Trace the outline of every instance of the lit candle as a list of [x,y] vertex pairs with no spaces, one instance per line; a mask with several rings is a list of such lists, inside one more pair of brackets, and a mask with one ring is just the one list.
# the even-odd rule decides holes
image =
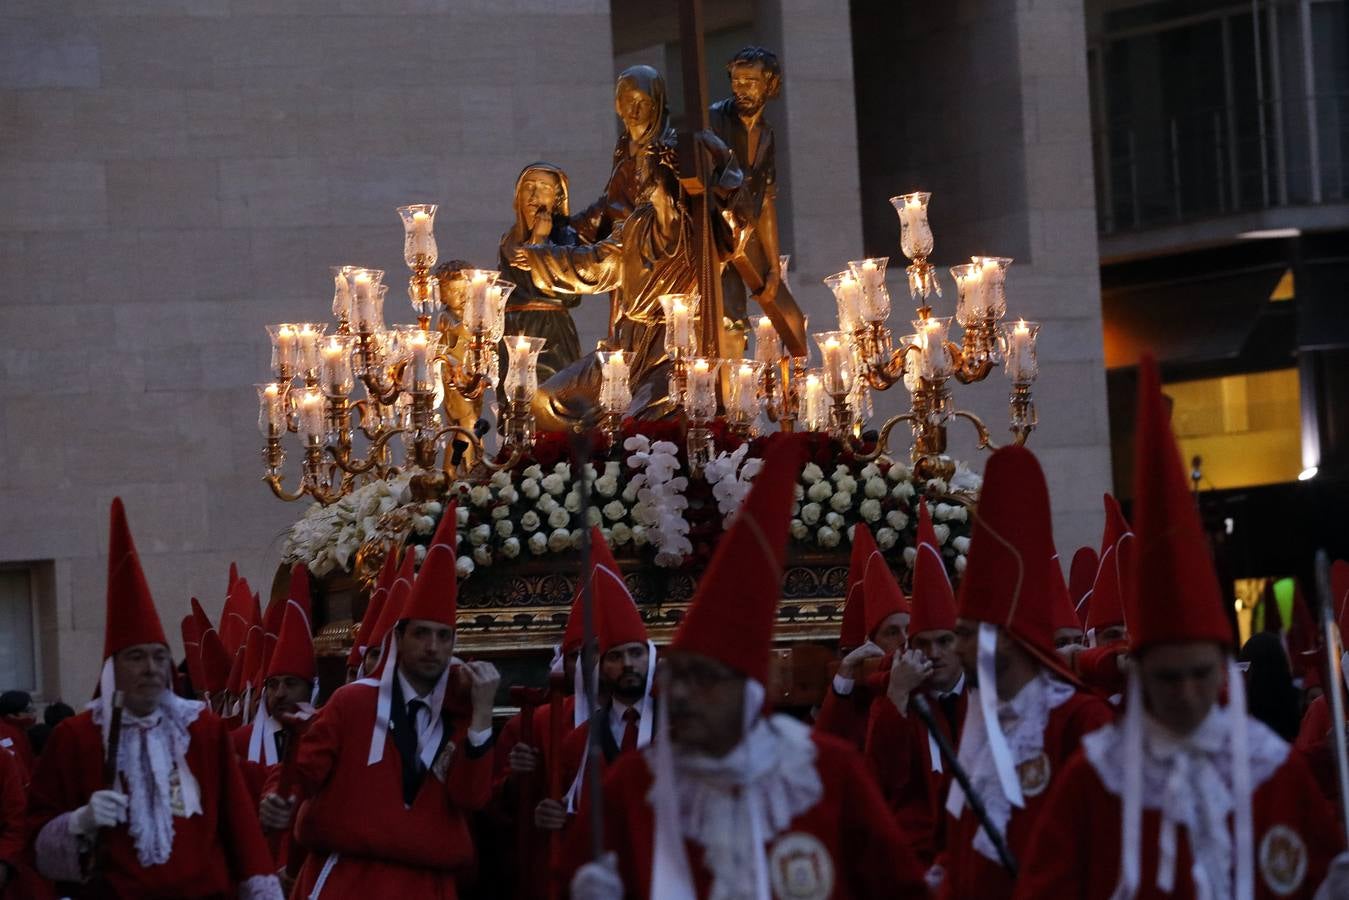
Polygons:
[[505,399],[512,402],[520,389],[528,390],[532,348],[530,341],[526,336],[520,336],[507,342],[508,366],[505,386]]
[[417,210],[413,212],[409,233],[411,252],[416,255],[431,256],[435,255],[435,250],[431,218],[424,210]]
[[824,387],[819,374],[811,373],[806,376],[804,404],[804,417],[806,426],[809,430],[816,431],[821,430],[825,427],[826,413]]
[[783,354],[782,342],[770,319],[766,316],[761,316],[757,321],[755,328],[755,359],[766,364],[772,364],[778,362]]
[[476,333],[489,331],[491,322],[490,309],[490,299],[487,294],[490,281],[490,273],[483,270],[476,270],[471,277],[468,289],[468,302],[466,307],[468,328]]
[[691,334],[690,310],[682,298],[676,298],[672,305],[671,326],[673,334],[672,343],[678,347],[685,348],[691,344]]
[[345,396],[351,388],[345,384],[344,370],[347,359],[345,355],[345,347],[336,337],[332,337],[322,348],[321,352],[322,362],[322,382],[330,395]]
[[409,343],[413,368],[413,385],[415,390],[427,390],[429,382],[430,362],[430,345],[427,334],[422,331],[418,331],[411,336]]
[[277,360],[278,366],[284,366],[289,369],[294,367],[296,357],[295,353],[296,335],[291,326],[282,324],[278,329],[276,337]]
[[758,412],[758,390],[759,374],[763,365],[742,361],[732,369],[730,384],[730,414],[743,422],[754,418]]
[[323,396],[321,392],[316,389],[305,390],[301,398],[299,408],[299,430],[302,436],[307,437],[321,436],[325,431]]
[[263,437],[271,437],[279,435],[285,431],[285,425],[282,410],[280,387],[275,383],[268,383],[264,385],[258,385],[259,410],[258,427]]
[[932,317],[927,319],[917,320],[913,323],[917,330],[919,353],[919,374],[924,378],[930,380],[942,380],[950,376],[950,367],[945,345],[951,320],[949,317]]
[[630,370],[622,350],[601,354],[602,368],[601,405],[606,412],[615,413],[623,413],[631,403],[630,378]]
[[334,316],[343,321],[349,321],[351,316],[351,292],[346,267],[334,267],[334,295],[332,309]]
[[691,418],[702,420],[710,419],[715,416],[716,408],[715,373],[717,368],[708,359],[698,358],[693,361],[688,374],[688,413]]
[[1005,345],[1005,370],[1008,378],[1017,383],[1033,382],[1038,372],[1035,344],[1039,325],[1021,320],[1009,328],[1004,325]]
[[903,195],[901,204],[896,205],[901,222],[901,248],[906,257],[912,259],[930,255],[933,247],[933,238],[927,218],[927,201],[929,194],[917,192]]
[[846,273],[840,280],[837,295],[839,325],[841,330],[852,331],[857,327],[860,321],[860,305],[859,286],[854,276],[850,273]]
[[356,273],[352,280],[352,306],[355,314],[358,330],[367,332],[371,330],[370,326],[374,317],[372,307],[373,286],[371,277],[368,271],[363,270]]
[[319,347],[320,331],[316,330],[312,324],[302,323],[297,335],[298,360],[297,364],[300,369],[310,373],[319,366]]

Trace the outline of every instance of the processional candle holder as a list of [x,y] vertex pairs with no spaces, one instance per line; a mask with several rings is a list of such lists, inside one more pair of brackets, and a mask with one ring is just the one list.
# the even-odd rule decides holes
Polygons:
[[829,397],[828,430],[831,436],[846,441],[852,437],[853,417],[848,401],[853,379],[853,358],[847,334],[842,331],[832,331],[813,334],[821,353],[822,361],[821,380],[824,394]]
[[415,204],[400,207],[397,211],[404,227],[404,261],[412,271],[408,286],[409,299],[418,317],[418,323],[423,330],[429,329],[432,318],[440,303],[439,282],[430,275],[438,259],[438,250],[433,231],[437,204]]
[[696,294],[680,293],[659,295],[658,300],[661,305],[666,325],[664,341],[665,351],[671,357],[672,365],[668,388],[672,401],[687,411],[688,377],[689,362],[697,353],[698,324],[697,320],[698,298]]
[[730,433],[741,438],[748,438],[760,410],[760,393],[768,367],[763,362],[742,359],[726,361],[727,377],[726,417]]
[[[901,251],[911,261],[906,270],[911,296],[915,299],[922,299],[922,308],[928,308],[931,294],[941,297],[941,289],[936,277],[936,269],[927,261],[934,248],[933,236],[928,220],[928,206],[931,196],[929,192],[919,191],[889,198],[900,219],[901,229]],[[925,316],[920,307],[920,316]]]
[[687,397],[684,408],[688,418],[687,449],[690,471],[697,476],[711,459],[715,449],[710,426],[717,413],[717,379],[722,360],[697,356],[689,360],[686,373]]
[[1013,384],[1010,400],[1011,414],[1011,428],[1016,443],[1023,445],[1031,432],[1039,422],[1031,394],[1031,387],[1038,373],[1036,342],[1040,325],[1021,320],[1014,324],[1007,324],[1002,327],[1002,337],[1005,372]]
[[622,350],[600,351],[598,355],[601,366],[601,384],[599,402],[601,412],[599,426],[606,436],[611,451],[619,447],[623,417],[631,404],[630,367]]
[[505,340],[508,356],[508,368],[504,385],[505,407],[505,439],[508,447],[525,450],[533,446],[535,437],[535,418],[532,411],[532,402],[538,387],[538,358],[546,343],[546,338],[521,335],[510,335]]

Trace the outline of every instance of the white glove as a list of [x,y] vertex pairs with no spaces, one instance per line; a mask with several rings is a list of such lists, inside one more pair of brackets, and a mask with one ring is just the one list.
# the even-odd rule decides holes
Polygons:
[[571,900],[620,900],[624,895],[623,883],[617,871],[616,854],[611,851],[603,855],[599,861],[585,864],[576,871],[571,882]]
[[114,790],[99,790],[92,794],[87,804],[74,811],[71,828],[76,834],[91,836],[101,829],[113,827],[126,821],[129,801],[127,795]]
[[1326,877],[1320,886],[1313,900],[1336,900],[1342,898],[1349,897],[1349,851],[1339,853],[1333,860],[1327,871]]

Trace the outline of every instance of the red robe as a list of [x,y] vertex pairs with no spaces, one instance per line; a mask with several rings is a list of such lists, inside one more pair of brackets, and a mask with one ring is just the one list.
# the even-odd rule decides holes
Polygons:
[[[167,864],[142,868],[126,824],[100,832],[99,851],[105,884],[73,885],[67,895],[79,898],[130,897],[147,900],[181,900],[185,898],[235,898],[238,883],[272,873],[271,859],[223,722],[208,710],[202,710],[188,728],[190,743],[185,760],[199,784],[202,814],[174,820],[173,851]],[[104,789],[104,745],[101,731],[88,711],[61,722],[51,733],[30,784],[29,823],[43,873],[61,881],[79,882],[80,872],[74,837],[68,833],[68,820],[73,811],[85,804],[95,791]]]
[[376,765],[367,764],[377,700],[377,686],[356,681],[337,690],[317,715],[299,742],[295,766],[298,792],[305,799],[295,824],[295,837],[309,852],[296,884],[294,897],[308,897],[331,859],[336,857],[321,892],[322,900],[379,897],[451,900],[457,896],[455,876],[472,868],[476,856],[466,813],[484,808],[491,799],[493,760],[490,745],[470,751],[464,720],[447,719],[448,740],[455,746],[444,783],[428,770],[410,807],[403,804],[402,762],[392,737],[386,736],[383,757]]
[[871,673],[857,678],[850,693],[846,695],[838,694],[831,683],[827,690],[825,699],[815,717],[814,727],[816,731],[843,739],[861,751],[865,745],[870,711],[874,700],[885,695],[894,654],[890,653],[882,658],[878,669]]
[[9,876],[4,888],[0,888],[0,897],[4,900],[43,900],[56,897],[51,885],[41,878],[32,867],[27,847],[29,834],[26,816],[27,798],[23,765],[16,756],[8,753],[0,753],[0,862],[8,868]]
[[1334,803],[1337,816],[1339,808],[1339,789],[1335,758],[1334,742],[1330,736],[1331,720],[1330,706],[1324,694],[1315,699],[1309,706],[1303,718],[1300,730],[1295,743],[1295,748],[1304,758],[1324,797]]
[[[952,778],[952,767],[943,759],[941,772],[933,771],[928,728],[912,709],[902,715],[888,698],[882,697],[872,705],[865,754],[887,804],[904,839],[925,864],[931,864],[942,848],[946,818],[943,808]],[[963,689],[956,699],[956,728],[951,728],[934,693],[923,693],[939,726],[953,748],[958,746],[960,729],[966,714],[968,694]]]
[[[787,830],[765,845],[771,861],[774,849],[789,840],[823,849],[832,863],[834,887],[826,896],[832,900],[855,898],[925,898],[929,895],[922,879],[922,867],[893,824],[860,755],[840,739],[815,733],[816,765],[824,788],[820,802],[792,820]],[[604,824],[607,849],[615,851],[627,898],[649,897],[655,832],[653,810],[648,800],[653,780],[645,753],[629,753],[615,762],[604,782]],[[582,815],[572,828],[567,847],[567,880],[589,857],[589,816]],[[702,848],[693,841],[684,840],[698,897],[708,897],[712,877],[702,863]]]
[[[1119,796],[1108,791],[1091,763],[1080,752],[1068,765],[1050,792],[1047,810],[1021,866],[1015,897],[1063,900],[1110,900],[1119,878],[1121,839],[1121,804]],[[1304,761],[1292,752],[1282,766],[1254,791],[1252,799],[1255,849],[1255,897],[1259,900],[1312,897],[1323,879],[1330,862],[1344,844],[1342,834]],[[1142,822],[1140,886],[1135,900],[1195,896],[1190,874],[1192,859],[1184,828],[1178,830],[1174,893],[1165,894],[1156,889],[1160,811],[1144,808]],[[1297,866],[1290,864],[1287,847],[1302,843],[1305,871],[1294,886]],[[1290,829],[1295,838],[1290,842],[1284,829]]]
[[252,762],[248,758],[249,747],[253,726],[249,724],[238,727],[231,732],[231,738],[244,779],[256,807],[262,796],[263,790],[269,776],[276,767]]
[[[1025,807],[1012,809],[1005,836],[1011,854],[1019,861],[1023,859],[1046,806],[1052,786],[1076,751],[1083,736],[1112,721],[1113,713],[1106,702],[1091,694],[1080,691],[1048,713],[1043,748],[1045,767],[1021,768]],[[946,815],[947,840],[945,852],[938,862],[946,870],[940,896],[949,900],[994,900],[1012,896],[1014,885],[1012,877],[999,863],[984,856],[974,848],[973,841],[981,826],[967,803],[957,821]],[[1033,778],[1036,788],[1027,782]]]
[[1073,659],[1073,667],[1087,687],[1107,698],[1123,694],[1127,685],[1126,677],[1119,667],[1118,658],[1127,652],[1127,644],[1119,642],[1108,645],[1085,649],[1077,652]]

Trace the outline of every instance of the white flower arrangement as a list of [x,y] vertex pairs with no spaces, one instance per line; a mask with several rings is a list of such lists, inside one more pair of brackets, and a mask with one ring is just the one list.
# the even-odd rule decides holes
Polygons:
[[674,474],[679,470],[676,445],[666,441],[651,442],[646,436],[636,435],[625,440],[624,448],[629,451],[628,465],[639,472],[631,480],[636,486],[637,505],[633,509],[633,518],[647,528],[644,534],[656,549],[655,564],[666,567],[679,566],[694,548],[688,538],[689,524],[683,513],[688,505],[684,492],[688,485],[687,477]]
[[760,458],[746,459],[749,443],[744,443],[731,452],[721,452],[705,466],[705,477],[710,485],[722,517],[723,527],[729,527],[749,490],[754,476],[761,470],[763,462]]

